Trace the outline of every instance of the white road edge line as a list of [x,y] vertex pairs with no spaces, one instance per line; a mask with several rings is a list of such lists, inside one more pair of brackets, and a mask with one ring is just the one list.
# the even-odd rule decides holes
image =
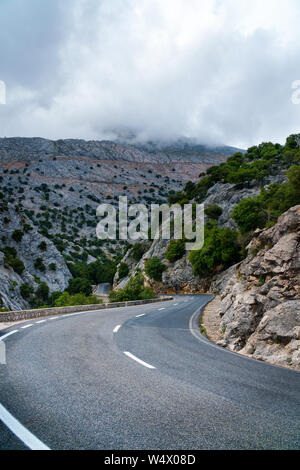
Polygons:
[[0,341],[2,341],[6,338],[18,332],[20,330],[14,330],[0,337]]
[[22,329],[26,329],[33,326],[33,324],[30,324],[26,325],[20,328]]
[[113,333],[117,333],[121,327],[121,325],[118,325],[114,328]]
[[141,360],[129,352],[126,352],[125,350],[124,354],[130,358],[134,360],[145,367],[149,368],[150,369],[156,369],[155,367]]
[[[247,357],[230,350],[226,348],[224,348],[215,344],[211,341],[207,339],[204,339],[200,333],[200,330],[198,334],[194,331],[193,326],[194,319],[198,316],[199,316],[201,308],[203,308],[203,306],[202,306],[196,310],[190,319],[189,324],[189,329],[192,335],[199,341],[205,344],[210,347],[212,347],[218,350],[219,351],[233,355],[245,360],[258,362],[258,363],[267,365],[265,364],[267,363],[260,362],[255,359]],[[271,364],[267,364],[271,366],[273,365]],[[278,366],[273,366],[276,367]]]
[[34,450],[51,450],[37,438],[28,430],[17,420],[0,404],[0,420],[9,428],[11,432],[19,438],[29,449]]
[[136,318],[139,318],[145,316],[145,314],[139,314],[141,315],[137,315]]

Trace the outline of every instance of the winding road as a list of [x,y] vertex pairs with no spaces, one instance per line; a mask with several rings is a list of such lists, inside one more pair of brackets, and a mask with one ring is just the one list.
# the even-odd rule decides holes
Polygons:
[[161,303],[68,315],[24,322],[1,332],[0,343],[5,344],[6,364],[0,365],[0,449],[93,449],[120,450],[150,449],[185,450],[208,449],[300,449],[300,374],[291,370],[275,367],[243,357],[220,348],[210,342],[199,333],[197,324],[200,308],[208,302],[210,296],[175,296],[174,300]]

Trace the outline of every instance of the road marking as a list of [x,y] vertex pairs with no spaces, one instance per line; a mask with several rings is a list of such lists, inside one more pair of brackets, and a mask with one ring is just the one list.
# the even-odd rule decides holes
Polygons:
[[44,323],[48,320],[39,320],[41,321],[37,321],[36,324],[39,324]]
[[33,326],[33,324],[30,324],[26,325],[20,328],[22,329],[26,329]]
[[129,352],[124,352],[125,355],[134,360],[145,367],[149,368],[150,369],[156,369],[155,367],[141,360]]
[[17,420],[0,404],[0,419],[11,431],[14,434],[31,450],[51,450],[37,438],[28,430]]
[[178,306],[178,303],[174,304],[172,305],[174,306]]
[[51,317],[53,318],[49,318],[49,320],[55,320],[59,318],[60,317]]
[[139,318],[145,316],[145,314],[139,314],[141,315],[137,315],[136,318]]
[[165,310],[165,308],[162,308],[157,311],[160,311]]
[[113,331],[113,333],[117,333],[121,327],[121,325],[119,325],[115,327]]
[[14,330],[0,337],[0,341],[2,341],[6,338],[18,332],[20,330]]

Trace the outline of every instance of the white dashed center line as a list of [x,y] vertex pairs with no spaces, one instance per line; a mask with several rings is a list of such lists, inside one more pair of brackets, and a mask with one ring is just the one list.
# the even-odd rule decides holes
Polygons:
[[37,438],[17,420],[0,404],[0,420],[28,447],[32,450],[51,450]]
[[145,367],[151,369],[156,369],[155,367],[141,360],[129,352],[124,352],[125,355],[134,360]]
[[117,333],[121,327],[121,325],[119,325],[115,327],[113,331],[113,333]]
[[165,308],[162,308],[157,311],[160,311],[165,310]]
[[39,320],[41,321],[37,321],[36,324],[39,324],[44,323],[48,320]]
[[145,316],[145,314],[139,314],[141,315],[137,315],[136,318],[139,318]]
[[18,332],[18,330],[14,330],[0,337],[0,341],[2,341],[6,338]]
[[33,324],[30,324],[26,325],[20,328],[22,329],[26,329],[33,326]]

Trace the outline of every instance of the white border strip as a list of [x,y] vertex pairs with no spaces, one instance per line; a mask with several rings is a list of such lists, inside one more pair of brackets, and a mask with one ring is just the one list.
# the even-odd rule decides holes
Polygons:
[[37,438],[28,430],[17,420],[0,404],[0,420],[9,428],[11,432],[19,438],[29,449],[34,450],[51,450]]

